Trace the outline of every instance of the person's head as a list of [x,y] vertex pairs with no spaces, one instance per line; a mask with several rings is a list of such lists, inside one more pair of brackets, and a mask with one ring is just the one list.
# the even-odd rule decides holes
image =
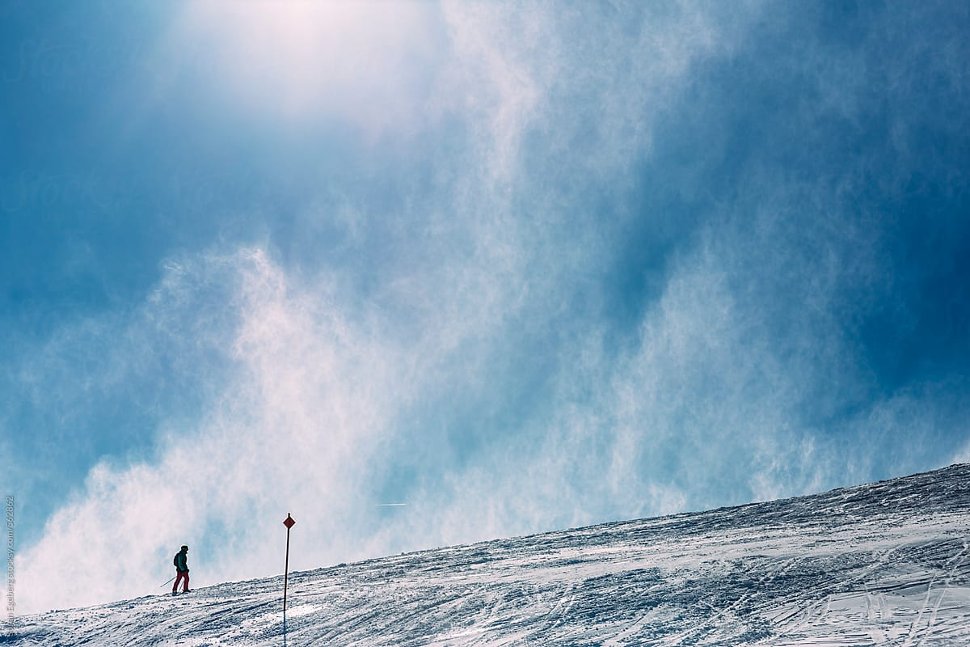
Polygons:
[[187,552],[188,550],[188,546],[186,545],[182,545],[181,548],[181,552]]

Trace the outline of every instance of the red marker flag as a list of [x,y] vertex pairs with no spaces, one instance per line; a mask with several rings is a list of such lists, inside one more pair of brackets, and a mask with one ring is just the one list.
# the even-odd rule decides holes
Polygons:
[[283,522],[283,523],[289,530],[294,524],[295,526],[296,521],[291,517],[289,513],[288,513],[287,517]]

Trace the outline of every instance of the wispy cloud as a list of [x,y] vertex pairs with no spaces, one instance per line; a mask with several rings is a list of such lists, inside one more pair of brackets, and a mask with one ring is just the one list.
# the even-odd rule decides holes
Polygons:
[[[859,340],[866,316],[894,293],[892,230],[861,196],[881,146],[846,163],[859,173],[817,172],[824,163],[788,142],[809,131],[833,146],[827,124],[862,123],[863,86],[839,75],[841,55],[820,45],[802,75],[819,102],[804,103],[785,81],[758,97],[798,109],[752,113],[743,79],[786,75],[749,38],[754,32],[772,47],[783,10],[755,3],[725,10],[716,4],[486,5],[404,6],[401,25],[363,19],[372,6],[294,4],[275,21],[297,20],[296,40],[278,52],[271,47],[291,28],[253,18],[268,5],[202,3],[178,26],[184,39],[235,25],[208,60],[232,67],[229,94],[259,103],[267,124],[287,113],[287,128],[303,120],[352,125],[367,150],[342,177],[366,178],[352,189],[315,176],[299,200],[286,203],[298,230],[289,240],[275,228],[212,244],[205,253],[172,252],[153,291],[131,309],[63,327],[37,354],[21,359],[16,391],[77,420],[102,419],[90,412],[122,402],[150,411],[145,428],[111,430],[99,438],[112,447],[18,561],[18,603],[28,610],[144,594],[168,578],[170,552],[188,542],[198,584],[279,573],[282,518],[290,511],[297,520],[292,566],[298,569],[393,551],[794,494],[967,455],[953,437],[937,451],[900,451],[908,432],[958,428],[966,384],[883,385]],[[380,106],[401,94],[407,118],[383,117]],[[351,72],[369,55],[378,57],[360,80]],[[373,50],[389,29],[394,34],[388,51]],[[407,68],[402,83],[376,83]],[[259,203],[269,221],[283,208]],[[266,54],[265,70],[246,67]]]
[[[389,380],[389,365],[396,364],[363,329],[349,326],[321,294],[312,300],[291,286],[260,250],[247,249],[228,256],[214,256],[169,268],[170,276],[148,304],[146,316],[171,322],[176,311],[186,331],[207,315],[191,309],[192,299],[183,302],[186,291],[204,290],[211,282],[229,281],[231,300],[208,306],[233,310],[238,325],[226,330],[222,349],[234,362],[234,372],[192,427],[171,425],[158,436],[153,457],[127,465],[100,464],[91,473],[77,499],[51,518],[42,539],[21,557],[25,582],[61,582],[56,588],[23,586],[22,605],[61,605],[144,591],[162,574],[160,557],[170,546],[188,543],[201,546],[196,559],[208,561],[203,571],[241,578],[258,562],[264,575],[276,571],[275,518],[280,510],[315,510],[301,525],[305,537],[315,539],[315,558],[354,550],[351,538],[334,533],[353,519],[366,492],[367,465],[377,448],[378,432],[384,428],[406,380]],[[209,368],[204,358],[196,355],[198,372]]]

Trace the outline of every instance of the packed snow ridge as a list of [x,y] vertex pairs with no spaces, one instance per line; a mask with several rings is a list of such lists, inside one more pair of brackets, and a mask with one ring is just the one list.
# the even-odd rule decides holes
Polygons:
[[285,638],[281,604],[282,577],[201,588],[184,597],[154,596],[99,606],[20,618],[0,644],[31,645],[369,645],[898,645],[903,646],[970,645],[970,465],[956,465],[939,471],[811,496],[675,516],[618,523],[397,556],[291,574]]

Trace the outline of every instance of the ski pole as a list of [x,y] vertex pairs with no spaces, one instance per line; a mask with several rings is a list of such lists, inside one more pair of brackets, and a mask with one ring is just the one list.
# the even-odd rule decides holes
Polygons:
[[174,576],[161,585],[160,586],[159,588],[163,587],[174,580],[175,578],[175,576]]

